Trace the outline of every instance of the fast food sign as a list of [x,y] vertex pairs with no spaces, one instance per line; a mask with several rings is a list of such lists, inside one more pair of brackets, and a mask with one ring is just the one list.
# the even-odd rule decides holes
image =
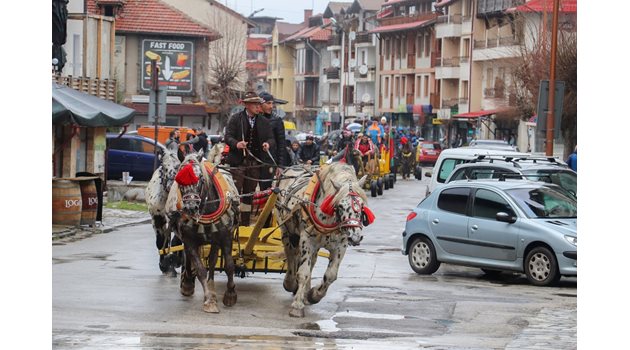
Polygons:
[[167,90],[167,92],[192,92],[193,88],[193,70],[194,50],[193,43],[189,41],[157,40],[156,39],[143,39],[141,49],[142,61],[141,90],[148,91],[152,90],[151,79],[151,60],[155,59],[159,68],[158,79],[159,85]]

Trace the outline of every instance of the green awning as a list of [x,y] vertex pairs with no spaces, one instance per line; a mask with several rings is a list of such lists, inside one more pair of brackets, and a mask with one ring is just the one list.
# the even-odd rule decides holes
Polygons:
[[122,126],[126,124],[136,115],[134,110],[126,107],[73,89],[53,82],[52,85],[52,124],[77,124],[81,126],[92,127],[107,127]]

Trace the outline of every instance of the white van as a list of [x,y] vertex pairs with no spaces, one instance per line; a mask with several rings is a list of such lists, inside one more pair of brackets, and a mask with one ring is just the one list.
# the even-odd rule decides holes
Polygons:
[[434,190],[437,185],[445,183],[446,180],[454,169],[456,165],[469,162],[482,155],[489,156],[504,156],[525,157],[529,157],[530,154],[507,150],[487,149],[479,147],[470,147],[450,148],[442,151],[436,162],[432,173],[428,172],[424,175],[431,178],[426,193],[427,196]]

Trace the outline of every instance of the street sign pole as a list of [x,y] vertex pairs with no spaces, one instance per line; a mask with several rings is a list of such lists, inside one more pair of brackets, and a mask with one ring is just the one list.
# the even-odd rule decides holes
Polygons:
[[[154,128],[154,162],[153,170],[155,171],[157,169],[158,159],[158,127],[159,103],[155,103]],[[152,89],[155,93],[157,96],[159,92],[159,82],[158,75],[159,71],[158,69],[157,62],[154,58],[151,62],[151,75]]]
[[[549,101],[548,105],[549,107],[547,120],[546,141],[546,156],[553,156],[554,125],[554,116],[555,82],[555,73],[557,45],[558,19],[559,0],[554,0],[552,28],[551,60],[550,75],[549,84],[550,88],[549,95]],[[560,125],[555,125],[555,127],[560,128]]]

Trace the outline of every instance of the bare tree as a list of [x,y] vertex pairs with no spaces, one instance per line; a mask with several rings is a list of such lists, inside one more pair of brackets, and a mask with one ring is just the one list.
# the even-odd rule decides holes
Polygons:
[[222,38],[209,44],[209,64],[208,69],[209,79],[206,88],[211,99],[219,102],[220,120],[219,130],[221,130],[227,123],[231,109],[237,104],[240,96],[240,92],[244,89],[245,77],[246,46],[247,34],[247,28],[242,26],[242,21],[219,11],[214,11],[208,14],[210,26],[221,33]]
[[[523,16],[516,16],[515,21],[515,27],[523,31],[523,36],[525,40],[521,43],[518,54],[512,69],[514,85],[511,87],[516,97],[517,108],[522,116],[526,117],[536,114],[539,88],[541,80],[548,80],[550,76],[551,36],[551,30],[546,28],[540,28],[537,24]],[[565,81],[562,121],[562,134],[564,139],[565,157],[572,151],[577,142],[577,33],[568,21],[564,26],[569,26],[568,31],[561,28],[558,32],[558,41],[556,57],[556,81]]]

